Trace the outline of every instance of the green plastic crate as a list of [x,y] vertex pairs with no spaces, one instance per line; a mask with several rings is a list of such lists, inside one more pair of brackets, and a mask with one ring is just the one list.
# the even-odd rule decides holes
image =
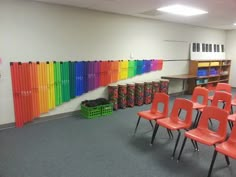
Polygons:
[[113,112],[113,104],[111,103],[112,104],[102,105],[101,106],[101,114],[102,116],[111,115]]
[[81,114],[86,118],[90,119],[100,117],[102,115],[101,112],[102,108],[101,110],[101,106],[92,107],[88,107],[83,105],[81,105]]

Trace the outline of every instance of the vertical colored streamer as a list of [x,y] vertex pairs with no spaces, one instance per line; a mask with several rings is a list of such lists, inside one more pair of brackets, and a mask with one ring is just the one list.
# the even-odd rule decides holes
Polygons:
[[100,62],[99,61],[95,61],[94,66],[94,71],[95,77],[94,75],[95,84],[94,82],[95,86],[94,87],[95,89],[99,87],[100,75]]
[[32,86],[32,94],[33,110],[33,115],[34,119],[35,117],[39,117],[40,116],[39,103],[39,88],[38,83],[37,68],[36,63],[30,62],[29,61],[30,73],[30,78]]
[[21,105],[22,107],[23,105],[21,103],[20,89],[19,76],[18,63],[11,62],[10,65],[12,81],[12,87],[14,103],[15,120],[15,123],[16,127],[22,127],[24,123],[22,119],[23,118],[22,113]]
[[163,66],[163,59],[162,61],[161,59],[157,61],[157,70],[162,70]]
[[119,61],[112,61],[111,64],[111,69],[112,73],[111,80],[113,82],[117,82],[119,78]]
[[108,61],[100,61],[100,86],[106,86],[108,82]]
[[143,73],[143,69],[142,71],[143,65],[143,60],[138,60],[137,63],[137,73],[138,75]]
[[76,63],[74,62],[69,62],[69,74],[70,90],[70,99],[74,98],[76,95],[76,75],[75,70],[76,72],[75,68],[76,70],[75,66],[76,68]]
[[122,60],[120,63],[120,80],[123,80],[128,78],[128,60]]

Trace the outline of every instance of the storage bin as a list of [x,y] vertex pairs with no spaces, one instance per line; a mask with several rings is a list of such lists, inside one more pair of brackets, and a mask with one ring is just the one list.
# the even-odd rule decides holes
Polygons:
[[92,107],[88,107],[82,104],[81,105],[81,111],[80,111],[82,115],[83,116],[88,119],[96,118],[101,116],[101,106]]
[[197,76],[207,76],[208,74],[206,69],[199,69],[197,72]]
[[111,103],[112,104],[101,105],[101,116],[105,116],[110,115],[113,113],[113,104]]
[[210,66],[219,66],[220,64],[220,62],[212,62],[211,61]]
[[199,62],[198,65],[198,67],[208,67],[210,63],[208,62]]
[[111,103],[109,104],[103,105],[92,107],[88,107],[82,104],[81,105],[81,111],[80,111],[83,117],[84,117],[88,119],[98,118],[98,117],[110,115],[113,113],[113,104]]

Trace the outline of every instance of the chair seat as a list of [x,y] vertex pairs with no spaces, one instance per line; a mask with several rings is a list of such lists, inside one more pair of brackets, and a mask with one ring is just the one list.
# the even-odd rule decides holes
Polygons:
[[181,121],[177,120],[179,121],[173,121],[173,119],[170,119],[169,117],[167,118],[157,120],[157,124],[159,124],[159,125],[169,129],[172,130],[185,129],[189,128],[189,124],[188,126],[185,122]]
[[146,111],[144,111],[138,112],[138,116],[139,116],[145,119],[149,120],[153,120],[162,118],[166,117],[162,114],[163,113],[157,112],[154,114],[150,112],[152,111],[148,110]]
[[203,109],[203,108],[207,106],[196,102],[193,102],[193,109]]
[[231,122],[236,122],[236,114],[232,114],[228,116],[228,120],[233,121]]
[[203,129],[205,130],[198,128],[196,129],[194,129],[187,132],[185,132],[185,136],[193,140],[197,140],[196,141],[209,146],[213,145],[217,143],[223,142],[225,139],[225,137],[222,137],[218,135],[214,132],[207,130],[209,129]]
[[236,151],[235,146],[236,148],[236,142],[227,142],[229,141],[222,143],[216,146],[216,150],[221,153],[226,155],[234,159],[236,159]]

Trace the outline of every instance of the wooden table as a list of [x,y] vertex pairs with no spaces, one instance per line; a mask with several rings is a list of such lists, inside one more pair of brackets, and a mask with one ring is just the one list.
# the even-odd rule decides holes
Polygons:
[[188,74],[182,74],[180,75],[176,75],[164,76],[160,77],[163,79],[176,80],[182,80],[182,95],[185,91],[185,84],[187,80],[195,79],[194,80],[198,77],[197,76]]

